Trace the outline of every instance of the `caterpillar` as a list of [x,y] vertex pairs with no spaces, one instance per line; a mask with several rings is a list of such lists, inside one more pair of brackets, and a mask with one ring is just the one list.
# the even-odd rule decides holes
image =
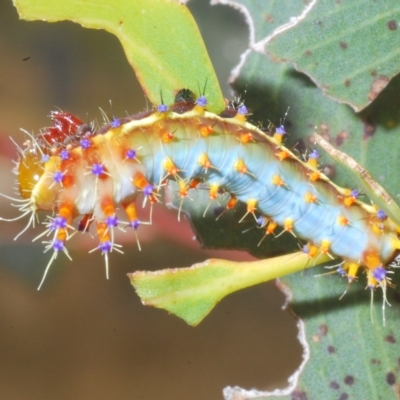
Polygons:
[[[395,257],[400,247],[398,226],[381,210],[360,200],[358,191],[339,187],[329,180],[318,168],[318,152],[314,149],[304,160],[283,145],[286,132],[283,125],[277,127],[271,135],[247,121],[248,110],[244,104],[230,105],[219,115],[207,111],[207,98],[203,95],[197,98],[180,94],[173,105],[160,104],[152,110],[121,119],[113,118],[97,129],[69,113],[58,111],[51,114],[54,125],[26,141],[23,148],[19,148],[19,160],[15,169],[18,178],[20,199],[5,196],[18,204],[21,214],[18,218],[29,217],[29,222],[21,234],[34,225],[39,211],[48,211],[53,214],[44,223],[45,229],[37,238],[48,237],[45,250],[53,252],[38,288],[40,289],[52,264],[61,251],[70,257],[66,246],[75,231],[86,231],[94,221],[98,238],[98,247],[105,259],[107,280],[109,276],[108,256],[113,250],[120,251],[120,246],[114,240],[114,230],[120,223],[115,211],[120,207],[124,209],[127,220],[125,224],[136,232],[141,222],[137,213],[137,201],[153,204],[159,202],[160,189],[172,179],[178,184],[181,203],[189,196],[189,191],[200,184],[207,184],[210,201],[216,199],[224,192],[231,196],[226,208],[232,209],[238,201],[245,202],[247,209],[241,220],[250,215],[254,217],[254,224],[265,229],[265,235],[273,234],[279,226],[285,232],[307,241],[302,250],[312,259],[323,253],[342,259],[336,270],[352,283],[360,269],[366,270],[368,288],[382,287],[384,291],[390,282],[386,268]],[[73,225],[77,217],[82,217],[76,229]]]

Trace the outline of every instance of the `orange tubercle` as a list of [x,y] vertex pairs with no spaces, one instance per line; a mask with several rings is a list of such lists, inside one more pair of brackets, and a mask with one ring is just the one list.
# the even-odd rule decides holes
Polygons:
[[130,222],[138,220],[138,218],[136,206],[134,201],[133,201],[126,204],[123,204],[123,206],[125,210],[125,212],[128,218],[129,223]]
[[191,180],[189,184],[189,189],[193,189],[197,187],[201,182],[201,180],[197,178],[195,178]]
[[339,225],[344,226],[348,225],[349,224],[349,220],[343,215],[339,215],[337,218],[337,221]]
[[291,157],[290,153],[286,150],[281,150],[276,153],[276,154],[280,160],[281,161],[282,161],[286,159]]
[[61,204],[58,212],[58,216],[65,218],[65,219],[69,224],[72,219],[72,213],[74,209],[74,205],[73,204],[68,202],[65,202]]
[[239,159],[235,164],[234,166],[235,170],[242,174],[246,174],[248,172],[248,168],[247,167],[242,159]]
[[212,127],[207,125],[202,125],[204,126],[200,126],[199,129],[200,134],[202,137],[206,137],[210,135],[213,131],[213,129]]
[[267,225],[266,228],[266,234],[268,234],[266,235],[273,234],[278,225],[275,221],[270,220]]
[[181,198],[184,198],[188,196],[188,193],[189,187],[185,181],[181,179],[181,180],[178,181],[179,193]]
[[355,279],[356,279],[358,270],[360,266],[358,264],[353,262],[350,262],[345,264],[345,268],[343,269],[347,269],[347,273],[348,281],[351,282]]
[[110,242],[109,228],[106,222],[97,222],[97,231],[99,238],[100,243],[106,242]]
[[356,201],[356,198],[352,196],[347,196],[349,197],[344,197],[343,200],[343,204],[348,207],[352,206]]
[[169,143],[174,140],[175,137],[173,133],[168,131],[165,131],[161,133],[161,139],[163,143]]
[[209,159],[207,154],[205,153],[204,153],[200,155],[198,159],[198,164],[203,167],[206,171],[210,168],[212,167],[212,165]]
[[321,243],[320,250],[322,254],[328,254],[331,246],[331,242],[328,240],[322,240]]
[[285,219],[284,224],[284,230],[288,232],[292,232],[294,224],[294,223],[293,219],[287,218],[289,219]]
[[101,208],[105,216],[108,217],[115,215],[115,208],[113,202],[110,198],[106,199],[103,199],[101,206]]
[[285,186],[285,182],[283,180],[280,176],[276,174],[272,178],[272,182],[274,185],[281,186]]
[[321,177],[321,173],[318,171],[314,171],[309,174],[309,179],[311,182],[315,182],[319,180]]
[[146,178],[141,172],[137,172],[133,177],[132,182],[133,180],[133,183],[137,188],[142,190],[143,189],[148,185],[150,184]]
[[372,270],[382,265],[382,261],[380,259],[379,254],[377,251],[371,250],[369,251],[368,251],[364,254],[363,261],[365,263],[366,267]]
[[234,118],[239,121],[241,122],[245,122],[246,120],[246,115],[241,113],[237,113],[235,117]]
[[61,228],[57,230],[55,237],[55,239],[57,239],[63,242],[67,242],[66,241],[68,237],[68,233],[67,228]]
[[310,259],[313,258],[315,258],[319,251],[319,247],[312,243],[308,243],[307,245],[308,255]]
[[170,158],[167,157],[163,162],[163,167],[168,173],[168,174],[173,176],[177,175],[177,174],[179,170],[175,165]]
[[218,197],[219,191],[219,185],[215,184],[210,184],[209,194],[209,198],[213,200],[214,200]]
[[256,210],[257,200],[253,199],[251,199],[246,202],[247,206],[247,212],[253,214]]
[[232,194],[226,206],[227,209],[231,209],[234,208],[238,201],[238,199],[233,195]]
[[239,139],[241,143],[245,144],[251,141],[253,141],[254,143],[253,136],[250,132],[245,132],[247,133],[242,133],[239,135]]
[[316,203],[317,201],[317,197],[313,194],[311,192],[307,192],[304,196],[305,201],[308,203]]
[[318,160],[313,158],[310,158],[307,162],[307,164],[314,168],[317,168],[318,166]]

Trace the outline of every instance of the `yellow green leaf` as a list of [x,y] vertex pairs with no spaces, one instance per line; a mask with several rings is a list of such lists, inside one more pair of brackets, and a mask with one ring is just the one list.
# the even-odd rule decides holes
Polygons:
[[197,325],[214,307],[220,300],[229,294],[241,289],[305,269],[329,260],[328,256],[320,256],[316,262],[310,262],[308,255],[301,252],[268,259],[249,262],[238,262],[216,259],[211,259],[187,268],[167,269],[153,272],[147,271],[139,271],[129,274],[131,282],[144,304],[164,309],[181,318],[191,325]]
[[152,103],[159,105],[162,101],[166,104],[173,104],[176,92],[186,87],[198,95],[205,94],[209,103],[208,110],[218,113],[224,109],[225,105],[218,81],[203,41],[193,17],[185,5],[173,0],[99,0],[95,1],[75,0],[60,1],[56,0],[13,0],[21,18],[28,20],[44,20],[50,22],[68,20],[78,23],[87,28],[103,29],[117,36],[123,47],[128,60],[133,68],[144,91]]

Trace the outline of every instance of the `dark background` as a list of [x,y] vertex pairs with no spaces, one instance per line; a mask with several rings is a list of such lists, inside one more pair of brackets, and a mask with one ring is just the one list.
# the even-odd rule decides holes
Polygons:
[[[281,310],[284,299],[273,283],[260,285],[237,293],[223,300],[199,326],[194,328],[163,311],[142,306],[125,274],[137,270],[152,270],[190,265],[211,257],[241,259],[250,258],[245,253],[208,251],[201,250],[186,222],[177,223],[176,212],[157,206],[155,212],[155,222],[152,227],[142,227],[140,235],[143,252],[138,252],[133,235],[119,234],[116,242],[124,244],[125,255],[112,254],[110,280],[106,282],[103,261],[99,253],[87,254],[97,243],[88,235],[73,238],[68,246],[74,262],[69,261],[61,254],[53,266],[41,291],[36,290],[50,255],[43,253],[43,244],[31,241],[42,229],[30,230],[14,243],[13,239],[27,221],[0,222],[0,399],[176,399],[207,400],[221,399],[223,386],[238,385],[246,388],[271,389],[286,386],[286,379],[300,363],[301,349],[296,340],[296,322],[288,313]],[[16,159],[16,150],[8,136],[21,143],[25,140],[20,128],[35,132],[50,124],[48,113],[56,107],[69,111],[88,121],[101,117],[98,107],[117,116],[135,113],[146,108],[146,101],[116,38],[103,31],[88,30],[69,22],[52,24],[20,21],[10,0],[0,0],[0,166],[1,170],[0,191],[13,196],[14,179],[12,159]],[[220,6],[211,8],[205,0],[189,4],[203,33],[226,97],[231,97],[230,89],[225,83],[247,42],[247,31],[240,15],[232,9]],[[0,216],[9,218],[18,215],[18,211],[10,206],[10,200],[0,199]]]

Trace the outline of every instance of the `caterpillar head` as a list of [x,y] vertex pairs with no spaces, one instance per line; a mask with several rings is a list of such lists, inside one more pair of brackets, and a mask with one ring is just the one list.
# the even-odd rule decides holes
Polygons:
[[19,193],[23,199],[27,199],[31,197],[33,189],[40,179],[43,173],[43,167],[41,161],[42,156],[38,152],[33,149],[27,149],[25,151],[20,159],[16,169],[17,169],[19,188]]
[[43,210],[51,210],[55,204],[49,204],[54,197],[51,190],[52,184],[44,182],[40,186],[41,177],[45,174],[53,174],[59,162],[58,157],[54,158],[50,156],[55,149],[64,148],[67,144],[79,139],[84,134],[91,132],[91,127],[85,124],[77,117],[69,113],[60,111],[53,111],[50,115],[54,125],[44,129],[38,136],[34,138],[28,133],[31,139],[25,142],[26,149],[21,151],[22,155],[17,166],[17,170],[20,196],[24,199],[30,199],[35,203],[39,202],[39,208]]
[[19,192],[23,200],[29,200],[33,211],[40,210],[49,211],[54,210],[59,189],[55,187],[53,177],[59,162],[59,157],[50,157],[38,150],[37,144],[33,145],[28,142],[27,147],[23,152],[16,169],[18,177]]

